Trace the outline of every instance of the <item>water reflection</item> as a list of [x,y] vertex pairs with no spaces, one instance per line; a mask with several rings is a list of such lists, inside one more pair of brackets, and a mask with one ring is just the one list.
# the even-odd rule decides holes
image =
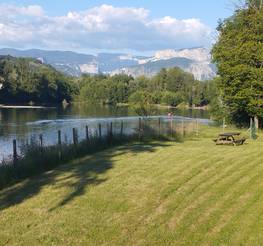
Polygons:
[[[72,129],[72,127],[79,129],[80,135],[84,137],[85,126],[88,124],[91,130],[97,127],[98,122],[101,121],[104,125],[117,118],[120,118],[125,121],[126,128],[131,128],[135,126],[137,118],[136,114],[130,107],[117,107],[96,105],[78,104],[74,104],[66,107],[47,108],[23,109],[10,109],[4,108],[0,109],[0,158],[11,153],[12,147],[12,140],[15,138],[21,143],[32,136],[38,137],[39,134],[43,134],[45,143],[50,145],[56,141],[56,134],[57,130],[61,130],[64,137],[64,141],[71,141],[70,137]],[[209,118],[209,112],[202,110],[184,110],[174,109],[160,108],[156,110],[156,115],[167,115],[170,111],[175,115],[187,117],[205,119]],[[114,124],[118,124],[117,120]]]

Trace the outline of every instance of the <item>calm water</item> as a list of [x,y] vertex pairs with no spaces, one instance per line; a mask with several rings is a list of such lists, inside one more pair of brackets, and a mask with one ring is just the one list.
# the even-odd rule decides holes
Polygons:
[[[65,107],[34,109],[0,109],[0,158],[6,157],[11,154],[12,148],[12,140],[17,138],[19,147],[26,139],[37,138],[39,134],[43,134],[45,144],[52,144],[56,142],[57,136],[57,130],[62,130],[63,141],[67,142],[71,142],[71,132],[73,127],[77,128],[80,138],[85,137],[85,126],[89,125],[91,131],[95,129],[100,121],[101,124],[113,121],[116,127],[119,123],[121,118],[124,122],[125,129],[135,127],[138,121],[138,117],[134,111],[127,107],[118,107],[78,104]],[[199,110],[189,110],[167,109],[158,109],[156,115],[166,116],[170,112],[177,116],[189,117],[203,119],[204,123],[209,118],[209,114],[207,111]],[[180,117],[175,118],[180,119]]]

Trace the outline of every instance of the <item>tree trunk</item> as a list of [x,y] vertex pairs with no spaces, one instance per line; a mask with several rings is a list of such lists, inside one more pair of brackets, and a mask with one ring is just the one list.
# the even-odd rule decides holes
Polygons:
[[255,129],[258,130],[259,126],[259,121],[258,116],[254,116]]

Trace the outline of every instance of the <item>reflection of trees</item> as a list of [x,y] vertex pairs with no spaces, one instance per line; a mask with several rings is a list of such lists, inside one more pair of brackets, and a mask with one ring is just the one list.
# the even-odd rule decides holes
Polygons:
[[[5,109],[7,108],[0,109],[0,136],[1,144],[9,145],[11,151],[12,139],[15,138],[18,140],[28,138],[32,135],[44,134],[44,142],[53,142],[57,140],[54,134],[59,129],[61,129],[63,134],[63,140],[65,134],[67,134],[67,138],[70,142],[72,127],[81,128],[82,136],[85,136],[84,129],[86,122],[82,123],[77,121],[78,118],[96,118],[111,117],[132,116],[136,115],[132,108],[125,106],[118,107],[98,105],[82,104],[75,103],[65,108],[62,107],[41,109]],[[167,115],[168,112],[173,112],[174,115],[179,115],[197,118],[209,118],[207,111],[197,110],[157,108],[155,113],[158,115]],[[43,120],[63,119],[65,118],[69,119],[73,118],[77,118],[75,124],[62,122],[57,125],[44,124],[28,125],[25,123]],[[88,123],[91,127],[97,127],[98,122],[94,122],[92,123]],[[134,122],[127,123],[127,127],[134,128]]]

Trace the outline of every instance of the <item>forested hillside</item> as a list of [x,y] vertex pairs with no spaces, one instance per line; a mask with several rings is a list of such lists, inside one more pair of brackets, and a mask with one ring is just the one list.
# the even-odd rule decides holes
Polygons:
[[16,58],[9,56],[0,56],[0,103],[58,103],[64,101],[62,100],[70,101],[74,92],[74,85],[71,78],[66,76],[47,65],[43,65],[40,61],[29,58]]
[[16,58],[9,56],[0,56],[0,82],[1,86],[0,93],[0,103],[36,103],[40,104],[53,103],[59,103],[64,100],[69,101],[73,100],[104,104],[130,103],[133,104],[141,101],[151,104],[162,104],[176,106],[182,102],[190,106],[203,106],[209,104],[215,96],[216,90],[214,83],[210,81],[202,82],[195,80],[193,75],[184,71],[179,68],[163,69],[154,77],[148,78],[143,76],[135,78],[124,74],[120,74],[112,76],[106,75],[84,75],[80,78],[69,77],[57,71],[49,65],[43,65],[40,61],[29,58]]
[[211,81],[202,82],[195,80],[192,74],[185,72],[179,68],[172,68],[170,69],[162,69],[156,76],[149,78],[143,76],[135,78],[124,74],[115,75],[111,77],[102,75],[96,76],[83,76],[79,81],[79,85],[80,91],[79,100],[84,101],[97,102],[105,104],[125,103],[129,102],[133,104],[143,100],[145,103],[156,104],[162,104],[176,106],[181,103],[184,103],[190,106],[194,105],[197,106],[203,106],[209,104],[215,96],[216,90],[215,84]]

